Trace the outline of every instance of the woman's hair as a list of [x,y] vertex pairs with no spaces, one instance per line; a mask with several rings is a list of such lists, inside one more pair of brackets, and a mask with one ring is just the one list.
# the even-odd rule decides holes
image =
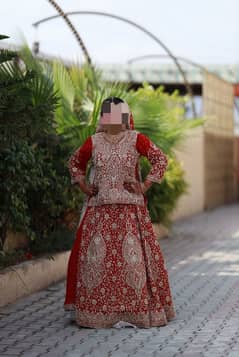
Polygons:
[[109,97],[103,100],[101,107],[101,111],[100,114],[102,117],[103,113],[103,107],[105,103],[114,103],[116,105],[120,103],[124,103],[124,102],[121,98],[112,96],[110,97]]

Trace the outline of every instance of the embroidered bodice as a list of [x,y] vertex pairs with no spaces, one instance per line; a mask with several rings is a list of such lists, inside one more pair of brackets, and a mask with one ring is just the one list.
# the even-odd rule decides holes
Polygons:
[[[85,177],[86,173],[87,163],[91,159],[92,165],[89,178],[90,183],[94,183],[98,188],[98,194],[89,198],[88,205],[92,206],[96,205],[122,203],[123,204],[131,204],[144,205],[144,197],[142,193],[138,194],[129,192],[124,186],[124,182],[134,182],[139,181],[139,169],[138,162],[140,155],[146,156],[150,162],[152,166],[147,178],[148,179],[155,182],[161,182],[168,163],[166,155],[145,135],[135,130],[126,130],[123,136],[117,134],[115,142],[109,140],[104,132],[99,132],[87,138],[84,144],[73,153],[69,160],[69,167],[72,183],[77,183],[81,177]],[[117,136],[120,138],[117,142]]]

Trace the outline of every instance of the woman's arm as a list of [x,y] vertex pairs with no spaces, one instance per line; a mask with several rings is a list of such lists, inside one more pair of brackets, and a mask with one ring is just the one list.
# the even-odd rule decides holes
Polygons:
[[158,147],[145,135],[141,133],[138,133],[137,138],[136,144],[136,148],[139,153],[147,158],[150,162],[152,166],[143,184],[142,190],[144,192],[151,186],[153,182],[159,183],[163,180],[164,174],[168,165],[168,160],[166,154]]
[[87,165],[92,155],[92,141],[91,137],[88,137],[85,141],[82,146],[77,149],[70,157],[68,161],[68,166],[71,178],[71,183],[74,184],[79,182],[83,179],[85,179]]
[[83,192],[90,196],[96,194],[97,192],[96,188],[92,185],[88,185],[85,180],[86,176],[86,171],[88,162],[90,159],[92,155],[92,138],[88,137],[80,148],[79,148],[71,155],[69,160],[68,162],[68,166],[71,178],[71,183],[74,184],[78,184]]

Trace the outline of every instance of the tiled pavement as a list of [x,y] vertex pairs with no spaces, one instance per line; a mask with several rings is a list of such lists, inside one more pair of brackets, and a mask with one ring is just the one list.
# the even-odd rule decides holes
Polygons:
[[210,357],[239,357],[239,205],[231,205],[198,215],[174,225],[170,239],[162,239],[160,244],[164,255],[169,274],[177,315],[176,319],[171,321],[167,326],[156,328],[144,329],[128,327],[121,329],[94,329],[80,328],[71,322],[67,312],[62,311],[65,289],[64,281],[32,295],[0,310],[0,357],[13,356],[36,357],[40,356],[59,357],[63,356],[72,357],[113,357],[137,356],[168,357],[178,356],[197,357],[201,356]]

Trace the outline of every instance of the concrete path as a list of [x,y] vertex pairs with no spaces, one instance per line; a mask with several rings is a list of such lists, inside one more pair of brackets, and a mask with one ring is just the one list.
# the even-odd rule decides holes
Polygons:
[[168,357],[184,356],[191,357],[239,357],[239,205],[232,205],[219,208],[208,213],[201,214],[174,224],[170,239],[162,239],[160,244],[164,255],[169,274],[177,314],[177,318],[164,327],[147,329],[135,329],[131,327],[120,329],[94,329],[80,328],[71,322],[68,313],[63,311],[63,305],[65,289],[65,281],[52,286],[45,290],[20,300],[16,303],[0,310],[0,357],[13,356],[36,357],[44,356],[55,357],[65,356],[70,357],[127,357],[137,356]]

